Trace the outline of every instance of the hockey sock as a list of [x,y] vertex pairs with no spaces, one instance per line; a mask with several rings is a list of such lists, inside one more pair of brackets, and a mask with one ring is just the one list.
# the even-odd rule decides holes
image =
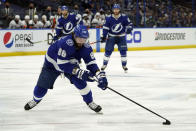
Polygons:
[[90,88],[86,85],[87,86],[83,86],[86,88],[80,89],[78,88],[80,93],[83,98],[84,102],[88,104],[89,103],[93,101],[92,93]]
[[34,92],[34,97],[33,98],[35,102],[37,102],[41,101],[43,97],[44,97],[48,90],[48,89],[43,88],[36,86],[35,85]]
[[121,56],[121,60],[122,66],[126,66],[127,64],[127,55],[126,51],[120,51]]
[[112,53],[112,51],[106,51],[105,54],[103,61],[103,65],[106,65],[107,66],[110,56]]
[[71,80],[72,82],[76,87],[79,91],[80,95],[82,96],[85,103],[87,103],[87,104],[92,102],[93,100],[92,93],[90,88],[85,81],[79,79],[75,77],[71,77]]
[[92,102],[93,100],[92,93],[91,90],[88,94],[84,95],[82,95],[84,102],[88,104]]

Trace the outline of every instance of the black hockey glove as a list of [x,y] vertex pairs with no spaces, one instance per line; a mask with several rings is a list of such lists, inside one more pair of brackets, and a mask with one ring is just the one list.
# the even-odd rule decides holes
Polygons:
[[97,72],[95,77],[97,78],[98,82],[98,87],[104,90],[107,89],[107,85],[108,85],[107,79],[104,71],[99,72],[101,71]]
[[91,72],[77,68],[74,68],[72,72],[73,76],[74,75],[79,79],[90,82],[94,82],[95,80],[93,78],[93,74]]
[[126,34],[130,34],[132,32],[133,28],[126,28]]
[[101,37],[101,41],[99,42],[103,43],[106,42],[107,38],[106,40],[106,37]]

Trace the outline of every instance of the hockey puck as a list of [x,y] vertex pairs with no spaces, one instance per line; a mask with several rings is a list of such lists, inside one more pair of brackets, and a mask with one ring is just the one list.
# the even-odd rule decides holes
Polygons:
[[170,125],[172,123],[168,120],[167,120],[161,124],[165,125]]

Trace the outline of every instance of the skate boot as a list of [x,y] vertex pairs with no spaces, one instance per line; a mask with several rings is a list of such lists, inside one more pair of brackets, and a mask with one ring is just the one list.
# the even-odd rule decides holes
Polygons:
[[104,71],[107,66],[108,65],[103,65],[101,68],[102,71]]
[[98,113],[102,114],[101,109],[102,111],[102,107],[101,106],[96,104],[97,103],[92,102],[88,104],[87,104],[89,108],[97,113]]
[[38,102],[34,102],[36,101],[32,100],[28,102],[24,107],[25,110],[29,110],[36,106],[40,101]]
[[123,66],[124,72],[127,73],[128,73],[128,68],[125,66]]

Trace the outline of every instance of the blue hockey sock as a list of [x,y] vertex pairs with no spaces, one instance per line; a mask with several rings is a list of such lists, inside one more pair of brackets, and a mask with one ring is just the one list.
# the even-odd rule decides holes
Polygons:
[[92,93],[91,90],[88,94],[84,95],[82,95],[83,99],[85,102],[86,103],[88,104],[92,102],[93,100]]
[[121,56],[121,60],[122,66],[126,66],[127,64],[127,52],[125,51],[120,51]]
[[35,85],[34,92],[34,98],[33,96],[34,101],[38,102],[42,100],[42,99],[45,95],[47,93],[48,89],[43,88],[36,86]]

